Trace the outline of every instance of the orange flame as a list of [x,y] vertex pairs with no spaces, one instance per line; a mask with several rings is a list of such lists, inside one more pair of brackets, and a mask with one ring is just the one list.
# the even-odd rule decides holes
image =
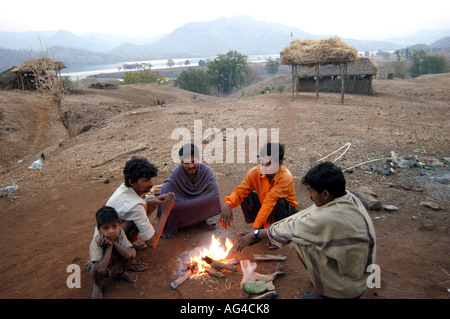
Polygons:
[[194,257],[190,257],[190,264],[197,264],[197,271],[196,276],[202,275],[206,273],[206,267],[208,265],[202,258],[207,256],[217,261],[225,259],[233,246],[232,242],[226,237],[225,250],[221,245],[221,241],[217,239],[213,234],[212,234],[210,247],[204,249]]

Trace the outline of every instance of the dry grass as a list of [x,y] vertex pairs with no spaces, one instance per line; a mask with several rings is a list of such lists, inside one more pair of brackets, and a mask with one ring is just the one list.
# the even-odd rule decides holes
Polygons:
[[340,40],[340,37],[331,37],[331,38],[319,40],[293,40],[290,45],[281,51],[280,55],[282,64],[304,65],[325,64],[336,64],[353,61],[358,58],[358,51],[353,47]]

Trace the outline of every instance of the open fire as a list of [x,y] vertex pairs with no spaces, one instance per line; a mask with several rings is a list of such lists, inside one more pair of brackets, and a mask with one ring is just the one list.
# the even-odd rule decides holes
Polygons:
[[189,255],[189,262],[187,266],[187,269],[184,274],[179,277],[173,282],[170,284],[169,289],[175,289],[188,279],[200,277],[208,273],[217,275],[216,270],[227,269],[227,270],[236,271],[236,266],[223,262],[227,257],[234,244],[226,237],[225,248],[222,244],[221,240],[212,235],[211,238],[211,242],[209,247],[205,248],[198,252],[193,256]]
[[228,255],[229,251],[232,249],[233,245],[231,241],[226,237],[225,248],[221,245],[221,241],[212,235],[211,239],[211,243],[209,247],[204,249],[192,257],[190,255],[190,267],[196,268],[195,276],[200,276],[206,274],[206,269],[208,268],[209,264],[205,261],[206,257],[210,257],[207,260],[219,261],[225,259]]

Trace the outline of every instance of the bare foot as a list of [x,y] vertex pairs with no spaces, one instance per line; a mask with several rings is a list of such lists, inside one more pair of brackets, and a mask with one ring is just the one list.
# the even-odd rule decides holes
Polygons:
[[129,282],[133,282],[133,283],[137,282],[138,278],[138,276],[134,274],[132,274],[128,272],[124,271],[123,273],[117,275],[118,278],[125,280]]
[[93,290],[92,292],[91,299],[103,299],[103,295],[102,290],[97,284],[94,284]]

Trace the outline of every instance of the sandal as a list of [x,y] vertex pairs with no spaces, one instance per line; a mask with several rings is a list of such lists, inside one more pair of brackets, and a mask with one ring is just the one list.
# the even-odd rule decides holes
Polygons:
[[127,269],[127,271],[137,272],[141,272],[147,269],[148,265],[146,263],[142,262],[141,262],[139,258],[136,258],[135,262],[131,263],[131,264]]
[[306,297],[303,299],[318,299],[317,297],[309,293],[311,292],[308,290],[307,290],[303,292],[303,296]]
[[208,218],[203,221],[203,222],[212,229],[215,229],[216,224],[212,219]]
[[137,251],[141,251],[146,249],[147,247],[148,246],[144,243],[139,241],[136,241],[134,242],[132,247]]

